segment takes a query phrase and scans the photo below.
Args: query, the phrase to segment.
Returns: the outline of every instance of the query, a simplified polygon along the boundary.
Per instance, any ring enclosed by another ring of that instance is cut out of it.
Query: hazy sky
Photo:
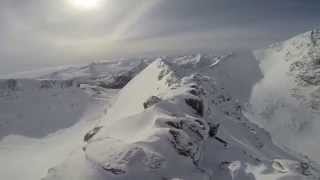
[[[319,26],[320,12],[320,0],[314,0],[101,0],[99,7],[92,9],[85,9],[74,6],[69,0],[0,0],[0,74],[31,69],[50,65],[73,64],[105,59],[112,57],[145,55],[167,53],[194,52],[200,50],[223,50],[249,48],[260,48],[274,42],[279,41]]]

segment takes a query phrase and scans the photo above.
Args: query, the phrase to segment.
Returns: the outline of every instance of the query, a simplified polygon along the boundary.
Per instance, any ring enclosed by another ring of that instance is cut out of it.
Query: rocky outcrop
[[[185,101],[188,105],[194,109],[199,116],[203,116],[204,114],[204,106],[202,101],[197,99],[186,99]]]
[[[41,80],[40,83],[40,89],[44,89],[59,88],[68,88],[73,87],[75,82],[72,80],[64,80],[60,81],[54,80]]]
[[[102,127],[103,126],[99,126],[92,129],[92,130],[85,134],[84,139],[82,139],[86,142],[88,142],[93,136],[97,134]]]
[[[154,105],[155,104],[159,103],[160,101],[161,103],[161,99],[159,97],[155,96],[151,96],[144,104],[143,102],[144,109],[146,109]]]

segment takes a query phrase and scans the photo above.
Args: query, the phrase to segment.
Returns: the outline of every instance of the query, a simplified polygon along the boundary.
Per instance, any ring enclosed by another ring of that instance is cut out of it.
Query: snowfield
[[[93,63],[87,66],[73,66],[47,72],[30,73],[27,80],[16,74],[0,81],[0,179],[29,180],[137,180],[145,179],[156,180],[281,180],[285,179],[296,180],[316,180],[320,178],[320,169],[317,163],[315,147],[301,149],[291,146],[295,137],[299,143],[311,142],[310,134],[317,134],[310,130],[295,134],[288,128],[286,123],[298,126],[306,121],[316,123],[317,109],[311,108],[310,113],[304,111],[300,107],[310,108],[310,102],[317,86],[317,71],[311,63],[312,59],[300,59],[310,55],[310,51],[317,52],[317,32],[312,32],[266,50],[257,52],[256,56],[262,60],[260,65],[264,76],[254,87],[251,95],[251,89],[257,80],[261,78],[253,56],[247,52],[238,52],[222,54],[217,56],[200,54],[184,56],[126,60],[122,61]],[[289,106],[280,105],[272,108],[272,102],[283,99],[293,104]],[[283,115],[278,116],[276,112],[282,110],[290,116],[297,112],[300,118],[293,120]],[[308,65],[297,70],[290,64],[302,61]],[[295,53],[285,60],[281,59],[287,52],[282,49],[287,49]],[[300,40],[312,36],[310,44],[301,49],[309,40]],[[296,99],[298,95],[304,97],[302,102]],[[250,105],[245,104],[250,97]],[[318,57],[316,52],[312,56]]]

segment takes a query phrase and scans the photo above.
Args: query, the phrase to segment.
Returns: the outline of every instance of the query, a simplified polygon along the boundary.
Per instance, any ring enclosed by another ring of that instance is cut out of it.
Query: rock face
[[[297,36],[282,43],[274,45],[269,48],[262,50],[256,52],[256,56],[260,63],[260,67],[265,77],[254,87],[251,99],[252,111],[255,115],[255,119],[272,134],[275,141],[283,145],[310,156],[314,159],[320,160],[319,154],[315,152],[320,148],[319,144],[320,134],[318,130],[320,126],[319,120],[320,116],[320,41],[320,30],[314,30]]]
[[[116,101],[108,113],[94,129],[86,134],[83,149],[76,152],[62,164],[50,170],[44,180],[92,180],[115,179],[119,180],[162,179],[204,180],[215,179],[251,179],[270,174],[277,178],[300,177],[305,177],[302,172],[292,168],[285,173],[273,174],[272,161],[276,158],[285,160],[289,158],[291,164],[299,163],[303,159],[288,152],[283,151],[272,143],[270,137],[264,130],[249,122],[242,113],[240,104],[225,92],[223,88],[218,85],[210,75],[212,69],[207,67],[208,62],[198,55],[191,58],[182,58],[169,61],[162,59],[157,59],[129,82],[119,93]],[[307,179],[314,179],[318,178],[317,172],[313,169]],[[259,167],[265,167],[260,173]],[[84,164],[80,168],[77,164]],[[76,166],[78,172],[73,171]]]
[[[144,104],[143,102],[144,109],[146,109],[154,105],[155,104],[159,103],[161,100],[159,97],[155,96],[151,96]]]
[[[97,134],[102,127],[100,126],[101,127],[96,127],[92,129],[92,130],[85,134],[84,139],[82,139],[86,142],[88,142],[93,136]]]
[[[197,99],[186,99],[185,102],[191,107],[195,110],[198,115],[203,116],[204,114],[204,106],[202,101]]]

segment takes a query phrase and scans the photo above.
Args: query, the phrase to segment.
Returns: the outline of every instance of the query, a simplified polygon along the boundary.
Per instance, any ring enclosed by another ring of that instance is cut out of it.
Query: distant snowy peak
[[[40,79],[56,79],[54,80],[63,79],[98,79],[102,79],[107,77],[108,76],[124,73],[129,73],[129,72],[133,73],[140,70],[144,69],[146,67],[149,60],[139,59],[133,59],[131,60],[122,61],[100,62],[94,62],[84,66],[80,66],[68,67],[64,69],[59,70],[37,77]]]
[[[287,79],[285,84],[288,85],[291,94],[301,102],[308,106],[313,110],[320,111],[320,41],[320,30],[313,30],[297,36],[284,42],[273,45],[268,49],[256,51],[256,55],[257,59],[261,60],[261,70],[266,74],[273,74],[279,78]]]
[[[319,122],[320,104],[320,30],[314,30],[302,34],[283,42],[262,50],[255,52],[256,57],[260,62],[260,67],[264,77],[257,83],[253,89],[250,102],[252,106],[252,111],[255,115],[254,119],[272,134],[274,140],[282,146],[290,148],[298,152],[308,155],[312,160],[320,161],[320,157],[318,152],[319,148],[319,140],[320,136],[319,131],[320,126]]]
[[[170,58],[172,59],[170,60],[181,67],[188,67],[197,68],[206,67],[211,67],[211,68],[217,65],[223,61],[234,55],[233,53],[224,53],[220,55],[198,54],[186,56],[182,56],[174,58]]]

